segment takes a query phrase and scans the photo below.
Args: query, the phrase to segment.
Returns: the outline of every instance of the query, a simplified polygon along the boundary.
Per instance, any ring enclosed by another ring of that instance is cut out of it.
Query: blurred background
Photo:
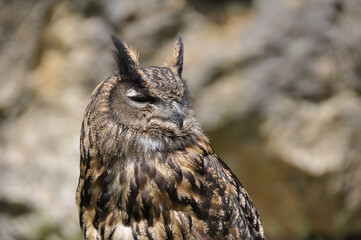
[[[267,239],[361,239],[361,1],[355,0],[177,0],[110,0],[104,1],[88,0],[0,0],[0,240],[34,240],[81,239],[75,200],[75,193],[79,171],[79,139],[81,120],[90,95],[95,86],[115,72],[110,35],[114,34],[139,49],[142,65],[162,65],[172,48],[172,43],[179,31],[183,37],[185,48],[184,75],[187,79],[196,104],[198,115],[216,151],[237,175],[250,194],[261,214]]]

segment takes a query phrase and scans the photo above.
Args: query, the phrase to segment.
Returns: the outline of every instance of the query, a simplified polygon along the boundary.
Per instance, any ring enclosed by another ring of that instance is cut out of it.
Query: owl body
[[[174,54],[167,67],[140,67],[134,50],[113,36],[113,41],[117,50],[116,55],[119,72],[98,85],[91,97],[85,113],[81,129],[80,150],[81,154],[80,173],[76,199],[79,209],[80,225],[86,239],[234,239],[265,239],[259,215],[248,194],[230,170],[215,153],[194,115],[186,84],[182,78],[183,50],[182,40],[179,36],[176,42]]]

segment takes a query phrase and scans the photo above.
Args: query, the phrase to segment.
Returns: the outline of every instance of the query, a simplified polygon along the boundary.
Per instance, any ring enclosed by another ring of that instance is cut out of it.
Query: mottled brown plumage
[[[215,153],[194,115],[185,81],[181,78],[183,61],[183,45],[180,35],[176,41],[174,54],[167,67],[140,67],[135,51],[116,38],[112,37],[116,50],[116,56],[119,72],[101,83],[94,91],[87,106],[81,129],[80,152],[81,150],[80,175],[76,198],[79,209],[80,223],[85,239],[255,239],[265,239],[259,215],[248,194],[231,171]]]

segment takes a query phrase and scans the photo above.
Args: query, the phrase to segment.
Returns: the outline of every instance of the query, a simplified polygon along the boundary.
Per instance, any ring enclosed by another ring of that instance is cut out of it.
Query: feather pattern
[[[127,89],[134,89],[122,74],[113,75],[99,85],[94,91],[87,106],[81,128],[80,147],[80,174],[76,198],[79,209],[80,225],[83,231],[85,239],[99,240],[106,239],[114,240],[141,239],[265,239],[259,214],[246,191],[232,172],[214,151],[208,139],[202,132],[193,112],[183,81],[173,80],[178,90],[172,90],[168,80],[157,84],[168,69],[153,68],[140,69],[142,81],[149,83],[146,88],[148,94],[152,94],[155,102],[145,104],[133,103],[126,97]],[[133,70],[139,72],[124,45],[118,45],[114,42],[118,51],[124,51],[126,55],[119,71],[133,74]],[[178,118],[184,118],[184,124],[180,125],[172,122],[174,111]],[[165,74],[163,80],[175,76]]]

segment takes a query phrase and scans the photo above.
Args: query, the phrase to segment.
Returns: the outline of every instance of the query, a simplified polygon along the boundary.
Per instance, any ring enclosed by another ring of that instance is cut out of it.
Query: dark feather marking
[[[161,174],[157,174],[153,179],[157,186],[161,192],[165,192],[167,189],[167,182]]]
[[[154,207],[154,213],[157,219],[158,218],[160,217],[160,212],[161,214],[160,209],[160,208],[159,204],[155,204]]]
[[[197,148],[198,147],[202,152],[202,154],[205,158],[206,155],[209,155],[208,151],[204,149],[204,147],[200,145],[200,144],[196,142],[195,144]]]
[[[162,214],[164,222],[165,226],[166,225],[170,224],[171,221],[170,216],[170,212],[169,210],[165,205],[162,211]]]
[[[148,171],[144,172],[148,175],[149,178],[153,179],[157,174],[157,168],[156,170],[155,166],[148,165],[149,167],[148,166]]]
[[[104,224],[101,228],[101,238],[104,239],[105,230],[105,226]]]
[[[147,180],[146,176],[144,172],[137,170],[139,169],[139,165],[137,164],[135,164],[134,168],[134,172],[136,184],[140,190],[141,189],[142,189],[146,183],[147,181]]]
[[[178,202],[179,200],[178,201],[178,196],[177,192],[176,185],[173,179],[168,179],[170,180],[166,181],[167,183],[166,188],[167,194],[168,192],[169,198],[173,201]]]
[[[133,226],[132,229],[131,227],[132,233],[134,240],[138,240],[138,238],[136,230]]]
[[[189,171],[184,171],[183,174],[184,178],[186,178],[190,184],[191,186],[192,191],[196,193],[199,193],[200,189],[196,184],[195,178],[192,173],[188,172]]]
[[[126,216],[128,217],[123,219],[123,224],[127,226],[129,226],[131,223],[131,219],[132,221],[131,216]]]
[[[98,229],[99,225],[99,223],[100,219],[99,219],[102,214],[103,216],[103,212],[102,209],[97,206],[96,207],[95,212],[96,212],[95,216],[93,220],[93,224],[96,229]]]
[[[210,214],[209,213],[207,220],[207,224],[209,228],[209,235],[212,236],[216,234],[219,222],[220,222],[218,216],[217,216]]]
[[[99,224],[99,222],[104,220],[107,215],[109,211],[109,206],[108,208],[107,204],[112,196],[108,193],[107,192],[103,192],[101,196],[98,200],[96,205],[96,209],[95,216],[93,220],[93,224],[97,229]]]
[[[152,217],[150,212],[151,210],[153,198],[152,196],[145,192],[143,192],[142,197],[142,206],[143,204],[142,212],[143,216],[147,221],[149,226],[152,226],[153,224],[153,217]]]
[[[192,227],[192,220],[191,216],[187,215],[185,216],[187,217],[189,226],[188,227],[190,230]]]
[[[81,165],[85,165],[85,158],[83,153],[82,155],[81,153],[80,158]],[[85,177],[85,174],[81,172],[80,173],[80,177],[83,178]]]
[[[137,187],[133,181],[130,181],[129,196],[129,197],[126,202],[126,209],[128,216],[128,221],[130,221],[133,214],[133,209],[135,201],[136,203],[136,198],[138,194],[138,190]]]
[[[167,237],[165,238],[168,239],[174,239],[173,236],[172,232],[169,226],[171,222],[170,215],[170,210],[166,207],[168,206],[162,206],[164,207],[162,211],[163,221],[164,219],[164,225]]]
[[[189,204],[191,207],[193,212],[196,214],[197,218],[204,220],[207,218],[206,214],[203,213],[208,213],[208,211],[203,211],[197,203],[193,197],[190,197],[188,200]]]
[[[138,173],[138,165],[139,164],[135,163],[133,168],[134,172],[135,182],[136,187],[139,188],[139,184]]]
[[[141,212],[137,204],[135,205],[133,205],[133,215],[132,215],[135,221],[138,222],[139,222],[141,217],[140,214]]]
[[[143,173],[148,174],[150,167],[146,162],[146,161],[145,159],[141,159],[140,162],[141,162],[140,164],[140,168]]]
[[[110,200],[111,200],[111,196],[109,192],[104,191],[101,195],[100,199],[97,202],[97,206],[102,209],[103,209],[103,211],[107,214],[109,211],[109,209],[107,205]]]
[[[84,120],[83,122],[82,120],[81,131],[81,139],[80,137],[81,143],[84,142],[85,132]]]
[[[168,157],[167,162],[168,164],[174,172],[175,174],[175,176],[174,176],[177,182],[179,183],[181,182],[183,178],[183,174],[181,169],[180,166],[173,161],[169,158]]]
[[[203,195],[201,199],[202,201],[201,208],[200,208],[202,212],[202,214],[204,217],[204,219],[207,219],[209,214],[209,210],[211,206],[211,197],[210,195],[212,194],[206,194],[208,195]]]
[[[190,199],[189,201],[189,197],[182,197],[180,198],[178,203],[181,205],[189,205]]]
[[[92,196],[92,192],[91,187],[92,186],[91,181],[91,177],[89,177],[85,179],[82,190],[81,191],[81,201],[80,205],[83,206],[88,207],[90,205],[90,201]]]
[[[224,208],[225,213],[224,218],[224,222],[229,222],[230,218],[231,220],[231,215],[232,207],[229,205],[230,201],[229,203],[229,198],[228,196],[223,194],[222,197],[222,201]]]
[[[83,226],[83,218],[84,212],[83,208],[80,212],[79,219],[79,223],[82,228]]]
[[[122,212],[124,209],[122,202],[123,192],[124,191],[120,191],[120,193],[119,197],[117,201],[117,206]]]
[[[254,210],[253,208],[252,210],[252,216],[253,220],[252,218],[253,221],[250,221],[255,229],[257,230],[255,231],[259,231],[259,226],[257,222],[255,222],[256,218],[254,217],[257,215]]]
[[[97,181],[102,188],[105,189],[108,187],[109,187],[110,182],[112,181],[111,170],[112,169],[107,168],[99,177],[97,180]]]
[[[182,228],[181,229],[182,239],[185,240],[187,239],[186,233],[186,229]]]
[[[226,236],[229,234],[229,226],[228,222],[222,221],[222,233],[225,237]],[[226,223],[228,224],[225,224]]]
[[[149,240],[154,240],[154,239],[150,232],[149,233],[149,228],[146,228],[146,235]],[[149,226],[149,225],[148,224],[148,226]]]
[[[127,172],[125,168],[124,168],[120,170],[119,177],[119,182],[120,184],[124,184],[126,182],[126,178]]]
[[[114,230],[113,228],[110,234],[108,239],[111,240],[113,236],[116,229],[115,227]]]
[[[167,224],[163,227],[165,227],[166,237],[167,240],[173,240],[174,238],[174,237],[170,228],[168,224]]]
[[[86,152],[84,144],[81,144],[82,149],[81,160],[81,164],[86,165],[87,165],[87,162],[86,162],[89,158],[89,156],[87,156],[87,150]],[[85,171],[83,174],[85,175]]]
[[[101,168],[102,165],[103,167],[104,163],[104,159],[103,155],[100,155],[98,163],[99,163],[99,166],[97,167]]]
[[[204,175],[206,172],[206,170],[204,166],[204,156],[202,155],[197,158],[196,159],[198,160],[198,164],[195,170],[195,171],[201,175]]]
[[[90,160],[91,162],[90,153],[90,149],[87,149],[86,155],[85,158],[86,166],[84,175],[86,176],[88,171],[90,168]]]
[[[90,146],[94,146],[94,144],[92,136],[92,129],[93,128],[89,127],[88,136],[88,138]]]
[[[108,166],[109,168],[113,168],[115,163],[116,163],[119,158],[119,156],[117,155],[113,155],[109,161]]]

